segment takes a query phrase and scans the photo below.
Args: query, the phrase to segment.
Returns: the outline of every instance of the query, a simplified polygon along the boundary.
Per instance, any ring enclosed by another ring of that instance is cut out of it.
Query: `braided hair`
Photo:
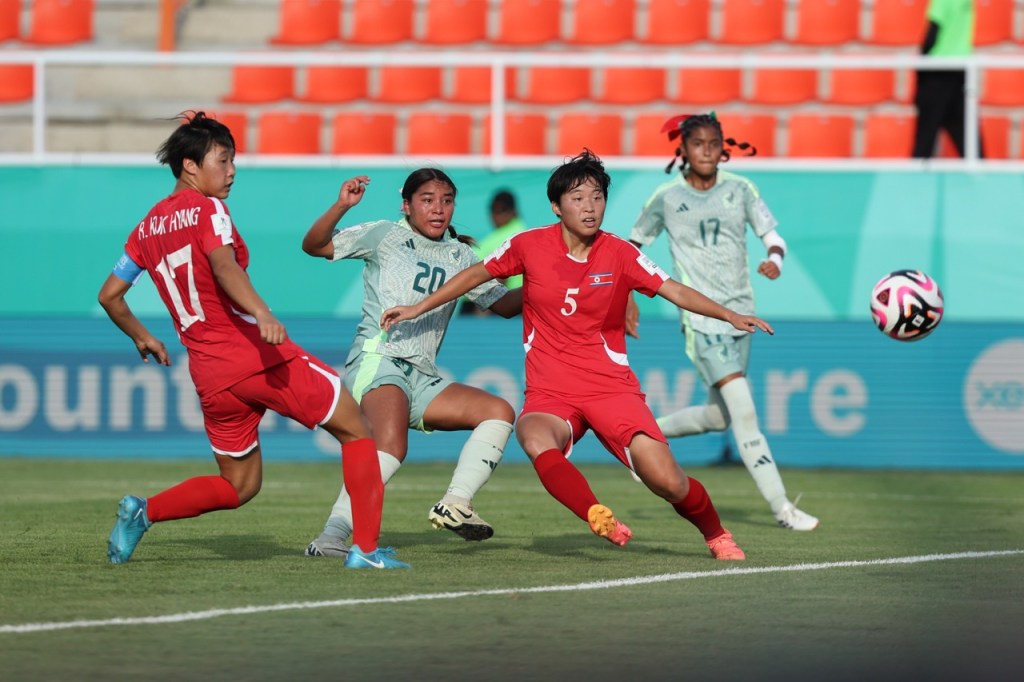
[[[713,111],[708,114],[696,114],[677,116],[670,119],[663,125],[661,132],[668,133],[669,140],[680,139],[679,145],[675,151],[675,156],[666,167],[665,172],[670,174],[678,160],[680,164],[680,171],[684,171],[688,162],[685,152],[685,140],[696,129],[706,127],[714,129],[723,141],[722,162],[728,161],[731,157],[731,150],[725,147],[732,147],[744,151],[750,150],[745,156],[756,156],[757,148],[746,142],[737,142],[733,137],[725,137],[721,124]]]

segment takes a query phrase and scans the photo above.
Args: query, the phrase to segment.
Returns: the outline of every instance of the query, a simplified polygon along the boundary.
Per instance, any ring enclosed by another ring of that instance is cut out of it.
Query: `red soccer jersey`
[[[559,224],[530,230],[513,236],[485,260],[485,268],[498,279],[523,273],[523,335],[526,352],[526,387],[569,396],[577,396],[640,391],[639,382],[629,367],[626,352],[624,323],[628,294],[633,289],[652,297],[669,276],[631,243],[601,230],[597,234],[586,261],[579,261],[569,255]]]
[[[217,199],[188,188],[171,195],[159,202],[129,236],[125,248],[128,257],[148,272],[173,320],[181,341],[188,351],[190,374],[200,395],[219,390],[302,353],[301,349],[290,341],[274,346],[263,341],[254,318],[236,308],[228,295],[216,281],[208,256],[216,248],[230,244],[234,250],[236,261],[244,270],[249,264],[249,251],[233,224],[225,204]]]

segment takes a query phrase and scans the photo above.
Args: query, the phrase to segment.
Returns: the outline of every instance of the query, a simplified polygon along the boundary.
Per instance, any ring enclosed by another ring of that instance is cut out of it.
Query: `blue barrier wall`
[[[1024,470],[1024,324],[943,323],[931,336],[917,343],[898,343],[861,322],[781,322],[774,337],[756,336],[750,374],[764,431],[783,467],[841,467]],[[0,454],[127,458],[210,457],[198,405],[182,351],[165,319],[150,320],[153,329],[173,348],[175,365],[170,368],[142,364],[127,339],[105,319],[6,319],[0,349]],[[457,380],[497,393],[519,408],[524,387],[520,320],[456,318],[440,357],[443,370]],[[656,415],[705,400],[705,390],[682,351],[682,339],[674,322],[649,319],[642,324],[642,339],[629,341],[631,361]],[[272,460],[309,460],[335,456],[334,441],[274,415],[263,422],[262,437],[266,456]],[[292,320],[288,325],[290,335],[307,349],[340,368],[356,320],[327,318]],[[412,434],[410,456],[417,461],[455,459],[466,434]],[[673,450],[684,465],[714,462],[728,436],[717,434],[673,440]],[[612,461],[590,434],[573,451],[576,461]],[[527,461],[515,443],[509,446],[508,461]]]
[[[777,337],[756,339],[751,375],[764,429],[782,466],[834,466],[1017,469],[1024,465],[1024,234],[1017,198],[1024,195],[1024,177],[1012,173],[947,171],[836,172],[759,170],[736,160],[729,167],[754,179],[778,219],[789,246],[784,275],[774,282],[753,276],[759,314],[777,326]],[[0,247],[5,257],[0,273],[0,455],[208,457],[197,401],[162,304],[147,277],[131,292],[130,301],[138,315],[151,317],[170,347],[177,347],[177,366],[169,370],[140,364],[128,342],[106,319],[94,298],[130,230],[156,200],[174,187],[167,168],[153,167],[0,166]],[[253,252],[250,274],[258,289],[306,348],[339,366],[351,337],[362,296],[360,263],[332,264],[303,255],[298,244],[309,225],[334,200],[341,180],[367,171],[374,180],[364,201],[350,213],[351,222],[398,215],[400,186],[410,169],[242,167],[229,204]],[[454,378],[498,392],[518,406],[523,386],[519,322],[457,318],[440,359]],[[666,301],[641,299],[643,339],[629,342],[632,360],[656,415],[704,399],[704,390],[681,351],[676,312]],[[946,299],[945,318],[938,332],[917,344],[900,344],[885,338],[871,326],[868,308],[869,289],[882,274],[900,268],[921,268],[938,279]],[[553,221],[545,193],[548,169],[493,172],[479,169],[449,169],[459,188],[456,222],[461,233],[487,234],[487,200],[498,187],[516,191],[528,225]],[[624,236],[651,191],[667,178],[654,163],[650,171],[614,170],[605,228]],[[302,459],[332,455],[330,443],[278,418],[266,422],[263,439],[269,458]],[[685,463],[713,462],[728,437],[712,435],[674,441],[677,456]],[[413,457],[455,459],[464,435],[439,434],[412,438]],[[581,459],[606,458],[589,436],[573,455]],[[647,251],[663,266],[671,267],[664,237]],[[764,247],[751,239],[754,267]],[[509,459],[525,457],[514,444]]]

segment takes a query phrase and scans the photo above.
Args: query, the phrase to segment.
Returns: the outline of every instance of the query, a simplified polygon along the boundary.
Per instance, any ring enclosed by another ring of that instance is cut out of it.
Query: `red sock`
[[[194,517],[212,511],[238,508],[239,498],[236,490],[227,480],[218,475],[211,475],[191,478],[148,499],[147,503],[146,514],[150,522],[166,521]]]
[[[351,499],[353,527],[352,542],[365,552],[375,551],[379,539],[384,491],[375,441],[369,437],[342,444],[342,462],[344,482]]]
[[[587,513],[591,506],[599,503],[582,473],[557,449],[551,449],[540,454],[533,463],[542,484],[551,495],[581,519],[587,521]]]
[[[677,513],[697,527],[706,540],[714,539],[725,532],[721,524],[719,516],[704,486],[696,479],[689,477],[689,491],[685,498],[679,501],[670,502]]]

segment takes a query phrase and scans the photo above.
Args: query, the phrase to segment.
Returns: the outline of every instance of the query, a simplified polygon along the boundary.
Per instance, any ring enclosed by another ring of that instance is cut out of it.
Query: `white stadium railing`
[[[1024,69],[1024,54],[990,54],[952,59],[903,54],[891,55],[803,55],[772,53],[748,53],[740,55],[697,55],[633,52],[596,53],[590,52],[442,52],[428,51],[358,52],[290,51],[266,52],[159,52],[56,50],[1,50],[0,64],[32,64],[34,68],[34,95],[31,103],[33,144],[30,153],[0,153],[0,164],[129,163],[152,163],[152,155],[94,152],[50,152],[46,149],[47,109],[47,69],[56,66],[141,66],[164,67],[260,65],[318,66],[488,66],[492,69],[490,110],[492,150],[490,154],[443,157],[446,164],[454,166],[484,166],[492,168],[550,166],[551,157],[523,157],[504,154],[505,67],[625,67],[725,69],[893,70],[964,70],[966,75],[965,105],[965,159],[908,160],[844,159],[814,163],[840,170],[885,167],[915,169],[926,167],[1019,171],[1024,163],[978,159],[979,85],[982,71],[994,69]],[[358,165],[369,160],[376,165],[388,165],[387,157],[358,157],[323,154],[317,156],[260,158],[255,153],[239,161],[249,165]],[[750,159],[751,163],[767,167],[808,166],[807,160],[778,159]],[[609,160],[609,165],[650,167],[650,158],[621,157]],[[402,164],[411,157],[403,155]]]

